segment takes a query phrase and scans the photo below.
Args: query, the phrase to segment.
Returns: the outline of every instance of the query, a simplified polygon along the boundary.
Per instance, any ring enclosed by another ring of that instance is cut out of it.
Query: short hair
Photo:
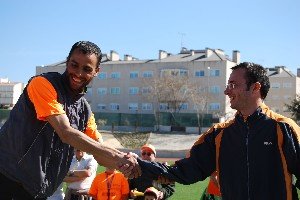
[[[71,56],[75,49],[79,49],[80,52],[84,54],[89,54],[87,55],[95,54],[97,58],[97,68],[98,66],[99,68],[102,57],[101,49],[95,44],[89,41],[77,41],[72,47],[67,58],[67,62],[68,62]]]
[[[248,91],[250,88],[251,84],[258,82],[261,84],[260,94],[262,99],[265,99],[267,95],[270,88],[270,83],[268,75],[267,77],[267,72],[261,65],[249,62],[243,62],[231,68],[232,70],[241,69],[245,69],[246,73],[245,72],[245,77],[247,85]]]

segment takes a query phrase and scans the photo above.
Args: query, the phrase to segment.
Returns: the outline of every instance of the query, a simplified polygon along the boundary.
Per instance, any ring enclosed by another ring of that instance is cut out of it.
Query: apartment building
[[[283,66],[277,66],[273,68],[266,68],[268,72],[268,74],[270,81],[270,90],[266,99],[265,100],[266,104],[270,106],[271,109],[278,113],[291,118],[291,114],[287,109],[285,105],[288,104],[295,98],[296,94],[300,94],[300,69],[298,69],[297,74],[298,75],[295,75],[285,67]]]
[[[16,103],[24,88],[24,84],[19,82],[11,82],[7,79],[9,78],[0,78],[0,108],[12,108]]]
[[[168,107],[162,103],[157,105],[144,98],[142,94],[148,92],[147,86],[143,80],[148,79],[152,79],[166,73],[190,77],[189,78],[203,94],[211,96],[202,112],[214,115],[218,117],[226,117],[234,112],[230,107],[228,103],[228,99],[223,93],[231,71],[230,68],[240,62],[240,52],[236,50],[232,52],[232,58],[230,59],[223,50],[219,49],[189,50],[183,47],[178,54],[172,54],[162,50],[159,50],[157,59],[140,60],[130,55],[124,55],[123,61],[117,52],[111,51],[109,55],[104,55],[101,64],[101,72],[94,79],[89,86],[86,98],[89,101],[94,112],[111,113],[131,113],[152,114],[155,109],[166,113]],[[64,72],[65,68],[65,61],[49,65],[36,67],[36,74],[52,71]],[[194,102],[183,102],[180,113],[196,113]]]

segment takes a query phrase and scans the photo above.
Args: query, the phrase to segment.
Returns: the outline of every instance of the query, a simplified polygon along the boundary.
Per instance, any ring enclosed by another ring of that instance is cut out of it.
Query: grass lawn
[[[206,180],[189,185],[184,185],[177,183],[175,183],[175,193],[171,196],[170,200],[199,200],[204,190],[207,186],[208,182],[209,179],[207,178]],[[105,169],[103,166],[99,166],[97,170],[97,174],[105,171]],[[298,190],[298,197],[300,200],[300,190]],[[66,185],[64,182],[64,192],[66,188]],[[170,161],[169,164],[171,164],[175,161]]]
[[[209,178],[208,180],[208,177],[206,180],[189,185],[184,185],[177,183],[175,183],[175,193],[168,199],[173,200],[199,200],[205,188],[207,187]],[[97,172],[98,173],[102,172],[106,169],[104,167],[100,166],[99,165]],[[298,197],[300,200],[300,190],[298,190]],[[172,160],[171,162],[167,162],[170,164],[174,163],[173,162]]]
[[[193,200],[199,200],[203,191],[206,187],[208,183],[208,179],[204,180],[206,181],[202,181],[191,185],[184,185],[177,183],[175,185],[175,193],[171,196],[170,200],[186,200],[184,199]],[[98,173],[102,172],[106,169],[102,166],[99,166],[97,172]],[[170,163],[172,163],[171,161]]]

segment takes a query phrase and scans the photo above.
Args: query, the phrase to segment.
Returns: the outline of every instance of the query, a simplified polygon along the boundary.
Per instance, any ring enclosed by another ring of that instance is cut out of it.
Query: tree
[[[141,94],[149,101],[153,103],[153,109],[156,119],[157,125],[159,125],[160,111],[160,105],[164,106],[163,110],[164,109],[171,114],[171,125],[178,125],[177,121],[175,117],[175,113],[179,113],[182,109],[185,103],[189,102],[194,104],[194,108],[197,110],[198,122],[198,127],[202,126],[203,122],[200,122],[200,114],[198,113],[203,113],[204,109],[207,109],[207,104],[209,95],[205,95],[201,94],[199,86],[196,84],[191,82],[187,75],[181,76],[173,73],[168,75],[163,75],[159,77],[145,78],[143,82],[145,86],[143,90]],[[203,118],[201,115],[201,120]]]
[[[286,109],[292,113],[292,116],[294,120],[299,122],[300,120],[300,95],[296,95],[295,99],[292,100],[290,104],[286,104],[284,105],[288,108]]]

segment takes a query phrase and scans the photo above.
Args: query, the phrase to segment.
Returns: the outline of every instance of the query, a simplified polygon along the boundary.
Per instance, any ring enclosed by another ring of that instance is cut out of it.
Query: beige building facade
[[[16,103],[24,88],[24,84],[19,82],[12,82],[7,79],[9,78],[0,78],[0,108],[7,108],[11,109]]]
[[[300,94],[300,76],[299,78],[300,72],[296,75],[294,74],[285,67],[283,66],[277,66],[273,68],[267,68],[268,74],[270,81],[270,90],[266,99],[265,98],[265,103],[273,110],[278,113],[288,117],[291,117],[291,113],[287,110],[286,104],[290,104],[293,99],[295,99],[296,95],[296,94]]]
[[[232,53],[231,58],[223,51],[219,49],[190,50],[183,48],[180,52],[174,55],[162,50],[159,50],[157,59],[140,60],[130,55],[124,55],[123,61],[117,52],[111,50],[110,54],[104,54],[101,64],[101,72],[94,79],[89,86],[86,97],[92,108],[93,112],[110,113],[149,114],[153,114],[155,110],[163,112],[168,112],[167,106],[161,103],[152,102],[144,98],[143,93],[149,92],[148,87],[143,80],[158,77],[165,73],[184,75],[188,76],[195,86],[199,88],[199,92],[209,97],[205,105],[200,111],[205,114],[213,114],[214,118],[226,119],[233,116],[235,111],[230,108],[229,100],[223,93],[231,72],[231,68],[240,62],[240,52],[235,50]],[[289,104],[296,94],[300,94],[300,81],[299,76],[295,75],[285,67],[279,66],[280,67],[267,68],[270,79],[271,87],[265,103],[275,111],[286,116],[291,116],[287,110],[285,104]],[[62,73],[65,71],[65,61],[49,65],[36,67],[36,74],[52,71],[56,71]],[[187,101],[182,104],[181,113],[194,113],[198,112],[195,108],[195,102]]]
[[[90,104],[94,112],[117,113],[131,113],[152,114],[156,110],[166,112],[168,108],[163,104],[152,102],[144,98],[143,93],[149,92],[145,83],[145,79],[153,79],[160,76],[165,73],[187,76],[194,85],[199,88],[199,92],[210,96],[201,112],[215,115],[217,117],[226,117],[234,112],[230,107],[228,103],[228,99],[223,93],[231,71],[230,68],[240,62],[240,55],[239,51],[232,51],[232,60],[222,50],[218,49],[190,50],[183,48],[179,53],[174,55],[162,50],[158,51],[158,59],[139,60],[130,55],[125,55],[122,61],[116,51],[111,51],[109,55],[104,55],[101,64],[101,71],[88,87],[88,91],[86,97]],[[36,74],[52,71],[64,72],[65,68],[65,61],[47,66],[38,66],[36,69]],[[185,113],[196,113],[194,102],[188,101],[183,103],[180,112]]]

